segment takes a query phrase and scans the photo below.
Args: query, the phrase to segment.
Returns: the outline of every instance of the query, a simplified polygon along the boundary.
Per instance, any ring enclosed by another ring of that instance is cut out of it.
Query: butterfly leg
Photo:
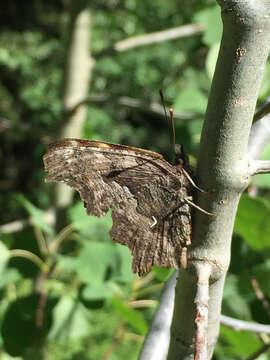
[[[197,186],[187,171],[183,168],[182,169],[182,170],[185,175],[194,188],[195,188],[201,192],[203,193],[207,193],[208,192],[204,190]]]
[[[189,204],[191,206],[204,213],[210,216],[215,216],[215,214],[208,212],[192,202],[191,199],[192,201],[192,197],[185,197],[183,200]]]

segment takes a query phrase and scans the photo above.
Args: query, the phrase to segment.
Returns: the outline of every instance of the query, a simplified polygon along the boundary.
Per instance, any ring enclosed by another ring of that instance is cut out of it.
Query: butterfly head
[[[189,168],[189,159],[187,154],[186,153],[182,144],[175,144],[175,164],[177,165],[181,165],[185,168]]]

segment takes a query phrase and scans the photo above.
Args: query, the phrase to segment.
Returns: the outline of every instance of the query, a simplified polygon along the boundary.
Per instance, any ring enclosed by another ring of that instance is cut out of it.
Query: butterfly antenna
[[[163,92],[160,88],[159,92],[161,100],[162,105],[164,110],[165,118],[168,124],[169,127],[169,123],[166,109],[165,104],[163,93]]]
[[[168,125],[168,130],[170,134],[171,130],[170,122],[168,118],[165,103],[163,93],[163,92],[160,88],[159,92],[161,100],[162,105],[164,110],[165,118]],[[175,153],[175,134],[174,119],[172,122],[173,116],[173,111],[174,110],[170,109],[170,117],[172,125],[173,131],[173,141],[171,138],[171,146],[173,149],[173,153]],[[172,115],[171,113],[172,110]]]
[[[173,108],[170,108],[169,110],[171,123],[173,135],[173,148],[175,152],[176,139],[175,128],[174,114],[174,112]]]

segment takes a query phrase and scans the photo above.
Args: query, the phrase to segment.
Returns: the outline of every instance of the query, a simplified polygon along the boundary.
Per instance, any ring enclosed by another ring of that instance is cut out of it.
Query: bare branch
[[[222,325],[232,328],[236,331],[241,331],[241,330],[253,332],[258,333],[265,333],[270,334],[270,325],[259,324],[259,323],[245,321],[233,318],[223,315],[221,315],[221,321]]]
[[[248,147],[248,154],[250,159],[256,159],[260,158],[261,154],[263,151],[265,147],[270,141],[270,115],[268,115],[253,123],[249,138]]]
[[[265,297],[260,287],[259,283],[254,275],[252,275],[251,278],[251,284],[258,299],[259,299],[268,315],[269,317],[270,315],[270,305],[266,298]]]
[[[259,120],[266,116],[270,113],[270,102],[266,103],[259,111],[258,110],[254,116],[253,120],[254,122]]]
[[[135,110],[143,111],[154,114],[164,117],[164,111],[162,106],[158,103],[146,104],[142,101],[131,97],[123,96],[116,98],[111,96],[107,94],[93,94],[86,97],[77,103],[73,108],[68,111],[67,116],[75,112],[81,106],[88,103],[93,104],[113,103],[118,105],[132,109],[137,109]],[[191,120],[199,117],[203,117],[205,115],[201,113],[181,113],[174,113],[174,118],[178,120]],[[169,111],[168,107],[165,111]]]
[[[209,280],[211,273],[211,268],[210,263],[200,263],[200,262],[196,264],[197,270],[197,274],[199,274],[197,285],[197,292],[194,301],[196,305],[196,316],[195,320],[196,328],[195,353],[194,360],[207,360],[207,337],[208,313],[209,287]]]
[[[91,39],[90,35],[92,20],[90,7],[85,0],[71,2],[70,25],[68,30],[69,34],[68,39],[68,44],[66,54],[66,61],[64,75],[64,92],[62,109],[64,116],[82,99],[87,95],[89,85],[91,78],[94,61],[91,56],[90,49]],[[87,111],[86,107],[81,106],[76,112],[71,113],[63,118],[63,127],[61,130],[61,137],[80,137],[82,132],[83,125]],[[72,189],[61,184],[56,184],[55,190],[55,204],[57,209],[62,209],[68,206],[71,202],[73,193]]]
[[[31,226],[34,224],[31,218],[31,217],[27,219],[16,220],[6,224],[0,225],[0,232],[3,233],[9,233],[18,232],[22,230],[26,227],[30,225]],[[45,212],[44,213],[44,219],[49,225],[54,226],[55,224],[55,215],[53,211],[49,210]]]
[[[270,173],[270,160],[251,160],[250,163],[249,168],[250,166],[250,175],[253,175],[266,173]]]
[[[167,282],[164,288],[160,305],[156,313],[150,330],[145,340],[140,356],[140,360],[165,360],[167,356],[170,334],[170,328],[173,310],[174,296],[174,289],[178,272],[176,271],[172,276]]]
[[[195,24],[190,24],[177,27],[162,31],[155,32],[148,34],[137,36],[131,37],[127,39],[120,41],[115,44],[113,48],[117,51],[122,52],[136,47],[143,46],[166,41],[179,38],[187,37],[203,33],[205,29],[203,25]]]
[[[0,232],[3,233],[9,233],[18,232],[20,231],[28,225],[29,225],[29,219],[25,219],[27,220],[16,220],[6,224],[1,225],[0,228]]]

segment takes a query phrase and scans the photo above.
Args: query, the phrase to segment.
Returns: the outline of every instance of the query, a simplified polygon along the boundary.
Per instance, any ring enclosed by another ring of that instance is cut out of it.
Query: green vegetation
[[[61,136],[67,116],[62,112],[69,23],[71,15],[69,0],[21,2],[17,0],[1,6],[0,21],[0,157],[1,164],[0,185],[0,212],[1,216],[0,237],[0,359],[107,360],[137,359],[144,337],[150,326],[164,283],[174,271],[156,268],[142,279],[131,273],[131,257],[128,249],[112,242],[109,236],[111,221],[110,215],[100,219],[87,216],[77,193],[65,213],[65,219],[55,227],[47,211],[55,205],[54,184],[44,184],[45,175],[42,159],[47,143]],[[95,61],[88,90],[87,113],[83,126],[82,137],[141,147],[160,152],[167,158],[171,158],[170,135],[163,114],[151,110],[151,104],[160,104],[159,89],[163,88],[166,104],[175,110],[176,142],[184,145],[192,164],[196,164],[201,129],[221,34],[221,25],[219,9],[215,1],[163,0],[148,1],[130,0],[116,1],[89,1],[91,16],[91,56]],[[254,277],[266,300],[270,302],[270,224],[270,175],[259,175],[252,181],[258,195],[252,198],[247,192],[242,198],[238,210],[232,247],[232,261],[224,292],[223,314],[248,321],[269,324],[269,315],[254,291]],[[243,331],[239,332],[222,326],[214,359],[243,359],[255,352],[262,344],[259,335]],[[122,52],[109,50],[120,40],[180,26],[187,24],[202,24],[206,29],[198,34],[134,48]],[[263,102],[270,92],[268,63],[258,105]],[[123,104],[123,97],[129,98],[128,104]],[[135,107],[130,105],[131,100],[138,101]],[[266,354],[258,359],[268,359]],[[269,149],[265,153],[269,160]]]

